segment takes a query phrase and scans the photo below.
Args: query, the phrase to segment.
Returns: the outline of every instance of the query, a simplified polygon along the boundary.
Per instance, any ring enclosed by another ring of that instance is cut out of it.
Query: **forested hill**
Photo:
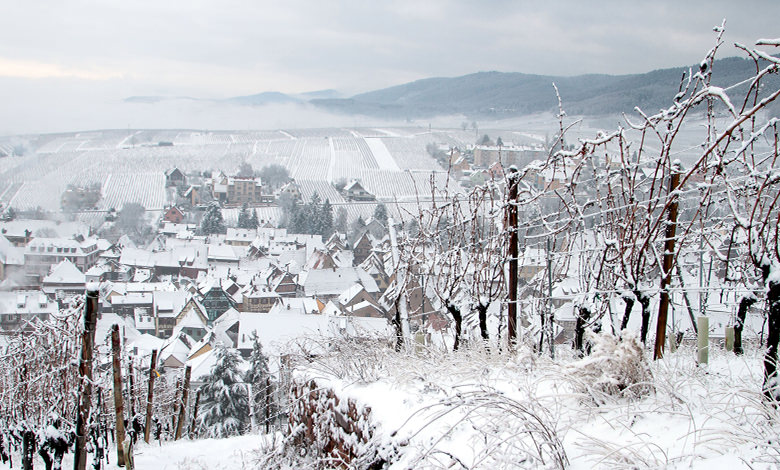
[[[463,114],[470,117],[510,117],[557,109],[557,100],[552,83],[557,85],[566,111],[570,114],[599,115],[631,111],[637,106],[650,113],[669,106],[678,89],[683,73],[698,72],[699,64],[691,67],[678,67],[631,75],[584,75],[571,77],[534,75],[519,73],[483,72],[452,78],[431,78],[357,95],[347,99],[314,99],[312,103],[332,111],[392,118],[419,118],[440,115]],[[713,65],[713,85],[724,86],[740,82],[756,72],[753,60],[731,57],[718,60]],[[734,102],[747,90],[745,86],[730,93]],[[776,74],[769,80],[780,81]],[[774,106],[775,114],[780,106]]]

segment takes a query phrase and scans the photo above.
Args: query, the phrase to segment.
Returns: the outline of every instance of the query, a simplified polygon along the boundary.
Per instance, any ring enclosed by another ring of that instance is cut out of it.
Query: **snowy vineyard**
[[[446,178],[445,172],[426,151],[426,146],[435,140],[464,146],[469,139],[461,141],[445,133],[418,135],[387,130],[365,133],[371,137],[363,137],[359,130],[329,129],[227,132],[173,131],[152,130],[100,131],[62,136],[39,136],[25,156],[0,159],[0,199],[4,206],[22,210],[60,211],[60,195],[69,185],[82,186],[98,183],[103,188],[98,210],[119,209],[126,203],[139,202],[148,209],[159,209],[172,202],[166,199],[164,173],[174,167],[188,173],[219,170],[233,175],[245,161],[257,169],[274,164],[284,165],[290,175],[305,186],[304,197],[310,197],[315,190],[335,203],[343,201],[332,185],[340,180],[360,179],[369,192],[386,201],[415,199],[420,191],[426,192],[431,174],[441,184]]]
[[[50,468],[60,468],[65,455],[71,453],[83,470],[88,459],[94,468],[126,463],[125,451],[140,443],[174,441],[182,438],[221,437],[239,434],[259,426],[269,427],[277,420],[274,391],[278,387],[269,375],[267,361],[256,341],[248,369],[238,370],[239,357],[235,351],[217,348],[217,361],[205,383],[198,385],[191,398],[190,366],[178,369],[167,368],[154,349],[149,358],[125,347],[120,327],[109,319],[98,321],[97,296],[76,297],[71,305],[48,320],[37,319],[5,337],[0,364],[0,464],[31,469],[39,457]],[[244,418],[236,420],[222,418],[240,413]]]

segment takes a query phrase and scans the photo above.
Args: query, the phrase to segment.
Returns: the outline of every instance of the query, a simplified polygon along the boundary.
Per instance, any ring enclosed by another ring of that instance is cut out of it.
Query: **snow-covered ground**
[[[297,378],[315,379],[318,386],[335,390],[338,397],[370,408],[373,437],[368,445],[390,460],[389,468],[559,468],[559,463],[570,469],[613,468],[653,468],[709,470],[776,469],[780,464],[780,412],[765,403],[761,394],[762,352],[750,349],[743,357],[717,348],[711,351],[709,365],[696,365],[692,348],[682,348],[657,362],[646,359],[627,368],[619,361],[598,364],[605,358],[598,353],[578,360],[568,348],[560,348],[555,361],[523,349],[514,355],[477,348],[456,353],[437,351],[396,353],[389,349],[358,347],[307,365],[296,374]],[[273,447],[268,436],[248,435],[225,439],[185,440],[151,445],[141,444],[134,450],[136,468],[175,469],[233,469],[274,468],[300,468],[313,462],[296,460],[300,450],[263,458],[263,453]],[[630,385],[634,397],[603,392],[613,381],[638,371],[647,379]],[[629,358],[628,350],[612,350],[609,357]],[[116,468],[113,449],[108,468]],[[73,463],[70,453],[64,463],[66,469]],[[14,456],[15,469],[21,462]]]
[[[369,147],[380,169],[388,171],[401,171],[396,162],[380,138],[366,138],[365,141]]]
[[[556,468],[560,462],[570,469],[614,468],[775,469],[780,465],[780,444],[775,440],[780,430],[780,414],[761,400],[762,359],[756,350],[742,357],[722,350],[712,351],[710,365],[696,365],[693,350],[685,347],[659,361],[642,361],[650,375],[628,387],[641,397],[618,396],[603,392],[604,386],[632,372],[618,363],[599,363],[604,357],[572,358],[570,350],[560,351],[556,362],[525,351],[514,356],[476,351],[406,357],[394,353],[364,354],[364,361],[352,357],[344,368],[335,367],[336,359],[302,374],[317,379],[317,386],[335,389],[339,398],[349,398],[370,408],[376,427],[374,437],[376,446],[395,461],[391,468]],[[627,354],[619,351],[610,357]]]
[[[258,453],[266,444],[272,442],[272,437],[265,435],[250,434],[226,439],[181,440],[160,445],[154,442],[147,444],[140,440],[133,452],[135,469],[171,470],[230,470],[255,469]],[[116,451],[112,448],[109,460],[109,464],[102,467],[107,469],[122,468],[116,465]],[[63,460],[63,468],[73,468],[73,453],[68,453]],[[21,461],[14,455],[14,468],[21,468]],[[38,459],[35,463],[35,468],[45,468],[42,460]],[[0,469],[10,469],[9,463],[0,463]]]

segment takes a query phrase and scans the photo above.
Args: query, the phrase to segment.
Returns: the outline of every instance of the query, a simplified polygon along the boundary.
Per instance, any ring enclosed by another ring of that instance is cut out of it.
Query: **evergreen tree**
[[[225,233],[226,231],[223,217],[220,206],[216,201],[212,201],[208,207],[201,223],[201,233],[206,234]]]
[[[363,231],[366,226],[366,224],[361,215],[351,224],[351,237],[350,237],[353,242],[356,241]]]
[[[382,203],[379,203],[376,207],[374,213],[372,217],[381,223],[386,227],[387,227],[388,218],[386,206]]]
[[[250,217],[249,222],[249,227],[247,228],[256,229],[259,225],[259,223],[257,214],[256,209],[253,209],[252,214]]]
[[[249,360],[250,366],[245,375],[244,379],[246,383],[251,385],[252,395],[250,398],[251,412],[253,413],[255,423],[263,423],[267,429],[271,422],[271,418],[273,414],[272,391],[272,384],[268,364],[268,359],[263,352],[262,348],[262,344],[257,336],[256,332],[253,331],[250,338],[252,342],[252,351]]]
[[[407,222],[406,227],[407,234],[411,237],[417,237],[419,234],[419,222],[414,217]]]
[[[199,427],[210,437],[219,438],[243,434],[247,429],[249,422],[249,402],[246,385],[242,379],[239,367],[241,360],[236,350],[219,345],[215,350],[216,360],[211,372],[207,377],[205,385],[201,388],[202,412],[199,416]]]
[[[334,230],[342,234],[346,234],[348,229],[347,222],[347,213],[345,207],[339,207],[336,213],[336,219],[334,223]]]
[[[333,216],[333,209],[328,199],[324,203],[321,208],[321,212],[320,223],[321,229],[319,233],[324,237],[329,237],[333,232],[334,225]]]
[[[238,228],[250,228],[250,217],[247,203],[244,203],[242,206],[238,216]]]
[[[321,210],[322,212],[321,203],[321,199],[316,191],[312,196],[310,203],[307,206],[308,213],[306,231],[303,233],[312,234],[317,234],[321,233],[322,229]]]

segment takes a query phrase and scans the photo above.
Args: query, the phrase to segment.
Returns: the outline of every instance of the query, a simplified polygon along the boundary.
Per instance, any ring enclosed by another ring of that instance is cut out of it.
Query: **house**
[[[159,234],[167,237],[185,240],[189,240],[194,239],[197,228],[196,224],[177,223],[167,222],[163,222],[161,227],[157,230]]]
[[[281,188],[279,192],[280,197],[285,194],[289,196],[293,201],[300,201],[302,198],[300,188],[297,183],[293,181],[289,181],[288,183],[284,184]]]
[[[42,291],[48,295],[52,299],[56,297],[71,295],[84,294],[86,287],[86,276],[70,260],[65,259],[53,268],[50,274],[43,279],[42,286]]]
[[[256,177],[241,177],[238,176],[229,178],[227,186],[227,203],[232,205],[255,204],[262,202],[262,185],[260,179]]]
[[[356,180],[353,180],[345,186],[343,190],[343,193],[346,199],[352,201],[373,201],[376,199],[374,195],[370,193]]]
[[[205,310],[198,302],[191,298],[190,300],[175,318],[175,326],[172,334],[175,335],[177,331],[182,331],[196,341],[199,341],[207,335],[207,323],[208,321]]]
[[[239,206],[243,204],[254,205],[267,202],[267,198],[264,198],[262,191],[262,184],[260,179],[256,177],[244,177],[240,176],[230,177],[221,172],[212,178],[212,191],[214,199],[221,203],[235,206]]]
[[[18,219],[16,220],[0,222],[0,234],[4,235],[14,246],[20,247],[25,246],[34,238],[48,237],[53,238],[76,239],[84,239],[88,238],[90,234],[90,230],[89,226],[79,222],[62,222],[50,220],[40,220]]]
[[[363,229],[364,232],[369,234],[375,239],[381,239],[387,236],[388,230],[386,226],[381,222],[372,216],[366,223],[365,227]]]
[[[353,261],[354,265],[359,265],[365,261],[369,256],[374,248],[372,243],[367,233],[365,231],[355,243],[352,250],[354,254]]]
[[[122,296],[117,294],[108,296],[107,300],[111,306],[106,306],[106,310],[115,314],[126,317],[135,316],[137,309],[143,309],[154,318],[154,306],[153,293],[149,292],[128,292]]]
[[[164,222],[168,222],[176,224],[180,224],[184,220],[185,216],[184,212],[179,208],[174,205],[167,208],[164,213],[162,219]]]
[[[267,286],[257,285],[249,285],[243,292],[243,301],[241,311],[247,312],[268,313],[280,297],[280,295]]]
[[[343,314],[347,315],[364,317],[385,318],[384,313],[376,301],[373,295],[369,294],[361,284],[355,284],[340,294],[335,302],[338,307]]]
[[[166,187],[176,186],[180,186],[186,184],[186,177],[182,171],[177,168],[167,170],[165,173],[166,183]]]
[[[305,297],[298,297],[296,298],[279,298],[272,308],[269,313],[274,314],[284,313],[301,314],[320,314],[324,305],[316,299]]]
[[[269,279],[269,284],[272,291],[282,297],[295,297],[298,289],[298,285],[295,276],[288,272],[282,272]]]
[[[346,246],[344,241],[338,233],[334,232],[330,237],[325,244],[327,249],[329,253],[336,251],[340,251],[345,250]]]
[[[90,238],[79,241],[75,239],[55,238],[36,238],[29,242],[24,251],[25,269],[28,275],[36,277],[41,277],[47,273],[52,266],[67,260],[74,264],[81,272],[85,272],[95,264],[99,256],[97,239]]]
[[[227,228],[225,240],[225,245],[247,247],[251,245],[253,241],[257,238],[258,234],[256,229],[232,228]]]
[[[378,293],[379,289],[372,277],[360,268],[352,267],[346,268],[338,268],[326,270],[310,270],[301,272],[298,279],[299,289],[299,293],[307,297],[314,297],[319,298],[325,301],[334,299],[341,294],[347,289],[358,283],[362,285],[368,293],[374,295]]]
[[[104,259],[101,255],[101,260],[94,266],[85,272],[86,282],[100,282],[109,281],[128,282],[133,278],[134,270],[132,267],[122,265],[116,260],[108,258]]]
[[[390,279],[385,270],[385,264],[380,254],[372,250],[371,254],[358,266],[372,277],[376,283],[381,293],[385,292],[389,285]]]
[[[161,349],[158,358],[159,368],[164,369],[169,368],[178,369],[183,367],[190,355],[191,348],[198,342],[181,331],[175,335],[170,337],[165,343]]]
[[[408,303],[407,310],[411,323],[418,328],[430,327],[444,329],[449,322],[439,311],[435,306],[431,295],[423,289],[417,279],[410,277],[406,284],[407,299]],[[379,305],[385,309],[391,318],[396,316],[397,312],[397,307],[393,293],[396,282],[394,279],[390,286],[383,296],[378,301]]]
[[[529,282],[540,272],[546,269],[546,250],[538,248],[532,248],[530,247],[525,249],[519,257],[519,266],[518,277],[519,281],[525,283]]]
[[[230,308],[226,311],[218,318],[214,322],[211,330],[214,335],[214,339],[218,342],[228,347],[237,348],[239,329],[239,323],[242,314],[235,309]]]
[[[204,326],[208,321],[207,314],[205,308],[196,297],[188,297],[184,305],[179,308],[173,315],[173,325],[170,330],[179,325],[185,318],[190,317],[197,319],[202,319]],[[193,321],[191,319],[187,321]]]
[[[182,290],[176,290],[174,291],[155,291],[152,293],[153,301],[153,314],[155,319],[165,318],[162,325],[168,335],[172,333],[172,327],[169,323],[171,318],[174,318],[174,326],[180,312],[184,309],[190,299],[191,295],[187,292]],[[159,320],[156,320],[158,331],[160,327]]]
[[[187,202],[190,206],[194,207],[199,205],[203,202],[202,200],[201,193],[202,189],[201,186],[190,185],[187,190],[183,193],[183,197]]]
[[[459,151],[454,151],[450,158],[450,163],[452,170],[462,172],[466,172],[471,170],[471,167],[467,160],[461,155]]]
[[[134,326],[140,333],[144,334],[157,335],[157,325],[156,318],[150,308],[146,307],[134,307],[133,312]]]
[[[39,291],[26,291],[24,292],[0,292],[0,329],[7,332],[14,331],[25,328],[28,323],[36,319],[47,320],[58,313],[58,306],[56,302],[51,302],[45,294]]]
[[[10,278],[21,277],[21,275],[24,271],[24,249],[13,245],[10,241],[5,238],[4,236],[0,235],[0,282]]]
[[[208,250],[207,258],[210,264],[222,263],[232,265],[236,267],[238,266],[240,258],[231,245],[218,245],[210,244],[206,246]]]
[[[206,311],[207,321],[210,326],[219,316],[228,310],[236,307],[236,302],[222,287],[219,282],[211,281],[201,290],[201,296],[200,301]]]
[[[312,255],[308,259],[303,269],[332,269],[338,266],[333,257],[330,253],[319,249],[316,249]]]

